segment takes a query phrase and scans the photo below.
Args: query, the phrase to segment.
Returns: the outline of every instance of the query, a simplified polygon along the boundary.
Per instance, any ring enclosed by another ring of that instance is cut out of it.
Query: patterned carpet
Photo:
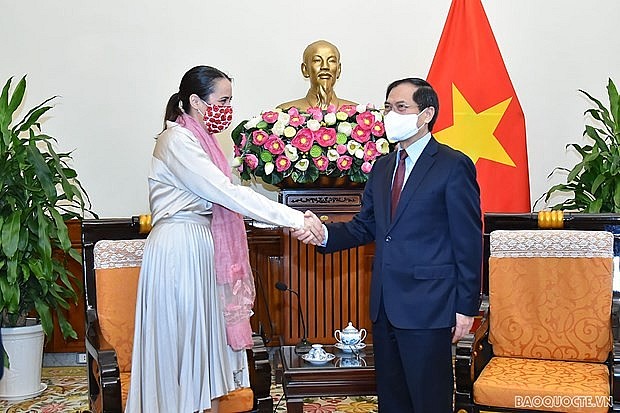
[[[0,413],[88,413],[86,367],[49,367],[42,370],[42,381],[49,386],[41,396],[30,400],[15,402],[0,401]],[[307,399],[304,404],[304,413],[369,413],[377,411],[376,397],[339,397],[337,398],[325,398]],[[271,390],[274,401],[275,412],[286,412],[286,401],[282,399],[282,387],[274,384]]]

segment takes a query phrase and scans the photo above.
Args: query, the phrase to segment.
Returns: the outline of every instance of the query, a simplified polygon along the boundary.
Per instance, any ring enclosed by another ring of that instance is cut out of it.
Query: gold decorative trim
[[[563,211],[559,210],[552,211],[540,211],[538,214],[538,227],[542,229],[562,229],[564,225],[564,216]]]
[[[142,234],[146,234],[150,232],[152,228],[152,225],[151,214],[141,214],[139,217],[139,233]]]

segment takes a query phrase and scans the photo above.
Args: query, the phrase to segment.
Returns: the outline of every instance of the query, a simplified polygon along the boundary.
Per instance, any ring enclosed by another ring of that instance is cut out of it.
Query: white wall
[[[450,5],[450,0],[375,0],[320,3],[313,11],[312,3],[271,0],[211,2],[204,0],[159,0],[143,1],[109,0],[104,2],[29,0],[0,0],[0,81],[28,74],[27,109],[53,94],[62,96],[43,124],[43,130],[59,139],[60,150],[74,150],[75,167],[93,202],[95,211],[103,217],[126,216],[148,212],[146,177],[154,135],[161,130],[164,106],[169,96],[177,90],[182,73],[196,64],[209,64],[222,69],[234,78],[235,123],[284,101],[304,96],[308,86],[299,71],[302,50],[312,41],[322,38],[337,44],[342,54],[343,73],[336,89],[340,98],[382,104],[386,84],[400,77],[427,75]],[[577,156],[565,152],[566,143],[580,141],[584,122],[583,113],[589,103],[576,91],[583,88],[599,98],[606,98],[605,86],[610,76],[620,84],[620,38],[616,30],[620,9],[618,0],[577,1],[549,0],[482,0],[526,117],[532,202],[561,178],[546,180],[555,165],[572,166]],[[230,152],[228,136],[221,136]]]

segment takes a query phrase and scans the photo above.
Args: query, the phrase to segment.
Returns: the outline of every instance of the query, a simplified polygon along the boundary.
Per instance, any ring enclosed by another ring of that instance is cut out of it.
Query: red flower
[[[307,109],[307,113],[311,114],[314,120],[321,121],[323,118],[323,111],[319,108],[315,107],[311,107]]]
[[[369,161],[375,159],[379,154],[379,153],[376,147],[376,143],[371,141],[365,143],[364,150],[364,161]]]
[[[297,134],[291,141],[292,145],[299,150],[304,152],[308,152],[312,146],[314,140],[312,131],[307,128],[302,128]]]
[[[301,116],[299,113],[298,109],[293,107],[293,108],[289,109],[288,114],[290,115],[289,124],[290,126],[295,127],[302,125],[305,121],[305,117]]]
[[[344,105],[340,107],[339,111],[341,111],[345,113],[350,117],[354,115],[357,112],[356,107],[355,105]]]
[[[314,134],[315,139],[320,146],[325,147],[330,147],[336,143],[336,131],[332,128],[320,127]]]
[[[252,133],[252,143],[258,146],[261,146],[268,140],[269,136],[267,133],[262,130],[257,130]]]
[[[277,136],[275,135],[271,135],[267,141],[264,146],[270,153],[275,154],[280,154],[284,152],[285,145],[283,141]]]
[[[372,127],[371,130],[372,135],[376,136],[377,137],[381,137],[384,135],[385,131],[385,129],[383,123],[379,121],[376,121]]]
[[[270,111],[269,111],[262,114],[262,118],[265,122],[270,123],[274,123],[277,121],[278,117],[278,112]]]
[[[356,125],[353,130],[351,134],[351,137],[355,140],[361,143],[363,143],[367,142],[370,138],[370,130],[366,130],[360,127],[360,125]]]
[[[322,155],[317,158],[313,159],[315,165],[319,171],[325,171],[329,165],[329,161],[326,156]]]
[[[290,168],[291,162],[286,156],[282,155],[281,155],[276,159],[275,164],[277,172],[281,172],[285,171]]]
[[[255,170],[258,165],[258,158],[253,154],[247,154],[244,159],[244,160],[246,164],[250,169],[251,170]]]
[[[350,169],[353,163],[351,156],[345,155],[340,157],[337,161],[337,166],[341,171],[345,171]]]
[[[360,128],[361,128],[365,130],[369,130],[373,127],[375,122],[375,118],[373,114],[369,112],[366,112],[356,115],[356,121]]]

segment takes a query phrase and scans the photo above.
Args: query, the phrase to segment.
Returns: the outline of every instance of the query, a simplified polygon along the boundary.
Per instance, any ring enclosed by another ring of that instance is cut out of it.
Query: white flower
[[[279,119],[274,123],[274,124],[272,128],[272,133],[277,136],[281,136],[283,134],[286,127],[286,124]]]
[[[372,113],[375,119],[375,121],[382,121],[383,119],[383,118],[382,114],[378,111],[373,111],[370,113]]]
[[[356,158],[361,159],[364,157],[364,150],[362,148],[358,148],[360,149],[355,150],[354,155]]]
[[[310,119],[309,121],[308,119],[307,125],[308,129],[309,129],[314,132],[315,131],[316,131],[321,127],[320,122],[314,119]]]
[[[340,156],[337,151],[337,150],[333,148],[328,150],[326,155],[329,161],[336,161]]]
[[[271,162],[267,162],[264,167],[265,173],[266,175],[270,175],[273,171],[275,167],[275,165]]]
[[[288,113],[280,112],[278,116],[278,122],[283,122],[286,127],[288,125],[290,120],[290,116]]]
[[[380,138],[376,140],[376,147],[379,153],[383,154],[387,154],[389,151],[389,145],[388,141],[384,138]]]
[[[255,116],[248,120],[249,121],[245,124],[245,128],[246,130],[248,129],[255,128],[260,121],[262,121],[262,117],[260,116]]]
[[[324,120],[327,125],[334,125],[336,122],[336,114],[334,113],[328,113],[324,116]]]
[[[367,106],[364,104],[358,104],[356,107],[356,111],[360,113],[362,113],[366,111],[367,110]]]
[[[232,163],[232,168],[236,168],[242,165],[243,161],[243,158],[240,156],[236,157],[234,157]]]
[[[306,171],[308,168],[309,164],[309,160],[307,159],[301,159],[295,164],[295,168],[301,171]]]
[[[360,149],[361,149],[361,145],[359,142],[352,140],[350,140],[347,144],[347,150],[350,155],[354,155],[357,150]],[[362,151],[362,157],[363,155],[363,149]]]
[[[287,126],[284,130],[284,136],[288,138],[291,138],[295,136],[297,132],[295,128],[291,126]]]
[[[295,147],[291,144],[287,144],[284,151],[285,155],[291,162],[295,162],[299,159],[298,155],[298,151],[296,147]]]
[[[342,122],[338,125],[337,130],[337,131],[346,135],[346,136],[350,136],[352,131],[352,127],[350,123],[348,122]]]

